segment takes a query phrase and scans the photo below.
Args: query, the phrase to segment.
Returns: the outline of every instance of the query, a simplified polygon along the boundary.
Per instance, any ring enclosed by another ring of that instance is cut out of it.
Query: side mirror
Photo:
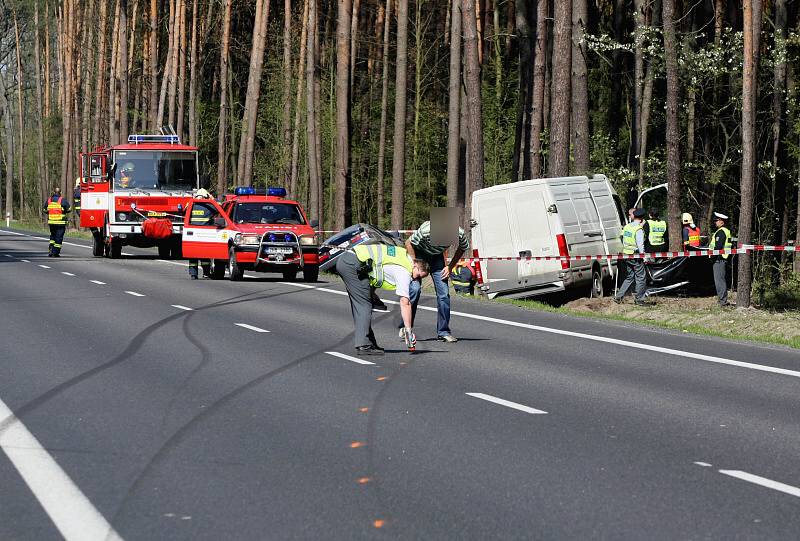
[[[115,163],[113,164],[112,164],[108,171],[108,181],[112,181],[114,176],[117,169],[117,164]]]
[[[315,229],[319,227],[319,221],[315,219],[310,221],[310,226]]]
[[[214,225],[218,228],[224,228],[226,225],[226,221],[224,217],[218,216],[214,218]]]
[[[181,213],[183,212],[184,208],[182,204],[178,204],[177,209],[178,212]]]

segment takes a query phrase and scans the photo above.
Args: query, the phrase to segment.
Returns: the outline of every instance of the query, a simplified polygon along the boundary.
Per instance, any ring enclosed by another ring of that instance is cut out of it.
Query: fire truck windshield
[[[114,174],[114,190],[142,190],[189,191],[197,186],[196,154],[192,152],[132,150],[128,151],[116,151],[113,156],[116,167]]]
[[[245,223],[266,224],[280,224],[301,225],[306,223],[299,208],[295,205],[287,203],[265,203],[261,202],[257,203],[237,203],[232,210],[232,219],[239,224]]]

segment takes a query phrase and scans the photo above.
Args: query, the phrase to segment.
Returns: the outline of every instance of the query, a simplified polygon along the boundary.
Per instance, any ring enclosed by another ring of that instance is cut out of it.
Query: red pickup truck
[[[229,280],[241,280],[245,270],[282,273],[285,280],[294,280],[298,272],[302,272],[304,281],[317,282],[319,271],[319,246],[314,228],[316,224],[309,222],[304,211],[298,202],[286,199],[286,191],[282,188],[257,189],[250,187],[239,187],[221,203],[210,199],[193,199],[186,210],[182,238],[183,257],[193,259],[210,260],[210,275],[212,279],[222,279],[227,269]]]

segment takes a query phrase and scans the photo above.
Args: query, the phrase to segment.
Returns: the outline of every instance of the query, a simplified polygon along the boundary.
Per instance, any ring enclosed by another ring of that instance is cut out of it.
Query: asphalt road
[[[800,353],[793,350],[573,318],[466,299],[454,299],[453,332],[462,339],[456,345],[435,342],[435,311],[421,310],[417,319],[418,353],[408,354],[394,332],[394,313],[376,315],[375,330],[388,355],[352,360],[352,317],[340,283],[324,278],[319,284],[285,283],[273,275],[257,275],[242,282],[190,280],[183,262],[158,260],[150,251],[125,249],[133,255],[120,260],[93,259],[85,241],[68,239],[60,259],[46,258],[46,239],[2,230],[0,234],[0,448],[0,539],[211,539],[798,539],[800,535]]]

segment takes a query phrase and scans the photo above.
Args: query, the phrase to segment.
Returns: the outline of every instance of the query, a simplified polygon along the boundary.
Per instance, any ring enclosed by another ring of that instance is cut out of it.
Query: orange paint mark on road
[[[363,413],[365,413],[369,412],[369,408],[367,407],[361,407],[363,408],[359,408],[359,411]]]
[[[357,482],[360,484],[366,484],[372,480],[368,477],[362,477],[357,480]]]
[[[375,528],[381,528],[385,525],[385,521],[380,519],[378,519],[374,521],[373,524]]]
[[[381,376],[375,379],[378,381],[383,381],[387,379],[387,377],[385,376]]]
[[[363,442],[358,441],[354,441],[350,443],[350,448],[359,448],[365,445],[365,443]]]

